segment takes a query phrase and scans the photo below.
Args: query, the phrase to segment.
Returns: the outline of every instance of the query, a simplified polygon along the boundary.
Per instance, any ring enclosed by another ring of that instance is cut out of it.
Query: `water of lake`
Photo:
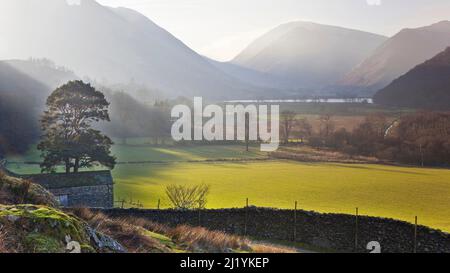
[[[225,103],[268,103],[266,104],[275,103],[364,103],[373,104],[373,99],[371,98],[313,98],[311,99],[283,99],[261,100],[235,100],[225,101]]]

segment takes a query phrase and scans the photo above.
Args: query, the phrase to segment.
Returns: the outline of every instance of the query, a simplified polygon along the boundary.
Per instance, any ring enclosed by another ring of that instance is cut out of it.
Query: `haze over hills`
[[[80,79],[72,72],[57,66],[49,60],[7,60],[5,61],[0,61],[0,98],[6,99],[7,96],[10,101],[14,100],[13,104],[20,108],[16,111],[23,113],[32,111],[43,111],[46,99],[54,89],[71,80]],[[26,107],[19,106],[22,102]]]
[[[0,61],[0,95],[14,95],[21,96],[25,99],[30,96],[38,95],[39,93],[46,92],[49,88],[42,83],[19,71],[15,68],[9,63],[4,61]]]
[[[18,61],[11,63],[16,69],[53,88],[64,81],[80,77],[90,79],[95,85],[123,87],[131,95],[140,100],[151,101],[153,97],[166,98],[202,96],[207,99],[216,100],[302,97],[351,93],[355,96],[369,96],[415,66],[434,56],[450,45],[450,22],[446,21],[422,28],[404,30],[388,40],[383,36],[356,30],[307,22],[293,22],[281,25],[256,40],[232,61],[227,63],[218,62],[199,55],[175,37],[138,12],[124,8],[112,8],[103,6],[92,0],[83,0],[80,5],[68,5],[66,0],[3,0],[0,4],[0,36],[5,42],[0,44],[0,60],[13,59],[45,58],[74,71],[58,71],[68,75],[58,75],[53,71],[45,72],[39,69],[35,70]]]
[[[163,91],[168,97],[201,95],[213,99],[252,97],[258,96],[257,89],[230,76],[218,69],[166,31],[139,13],[125,8],[111,8],[100,5],[93,0],[83,0],[80,5],[68,5],[65,0],[3,0],[0,4],[0,35],[5,42],[0,44],[0,59],[11,59],[46,58],[71,69],[81,77],[87,76],[93,80],[111,84],[134,82],[145,84],[149,87]]]
[[[286,85],[294,89],[309,88],[321,88],[336,82],[355,66],[361,62],[376,48],[387,39],[386,37],[366,32],[307,22],[291,22],[280,26],[272,30],[258,39],[250,45],[231,62],[238,65],[265,73],[272,74],[282,79]]]
[[[386,86],[398,77],[404,74],[417,65],[422,63],[443,51],[446,47],[450,46],[450,21],[444,21],[429,26],[413,29],[404,29],[388,40],[382,45],[360,65],[340,81],[340,84],[358,92],[364,91],[368,94],[372,94],[376,91]]]
[[[39,110],[43,108],[39,108],[38,105],[44,105],[45,97],[43,94],[47,94],[51,89],[40,82],[24,74],[17,70],[8,63],[0,61],[0,158],[3,154],[21,152],[25,151],[38,135],[38,125],[37,121],[39,116]]]
[[[379,91],[374,97],[375,103],[390,106],[431,109],[436,110],[450,110],[450,46],[445,51],[424,63],[419,65],[404,75],[394,81],[385,88]]]
[[[268,88],[277,88],[290,89],[290,86],[284,81],[281,78],[269,73],[260,72],[256,70],[248,68],[229,62],[222,62],[218,61],[205,57],[206,60],[215,66],[219,69],[231,76],[239,80],[255,86],[263,87]]]
[[[26,151],[29,145],[33,144],[41,133],[39,127],[39,120],[45,108],[45,103],[47,98],[53,90],[69,81],[80,79],[74,73],[56,65],[48,60],[37,60],[16,60],[0,61],[0,157],[7,153],[18,153]],[[130,84],[107,87],[93,83],[97,89],[103,92],[111,104],[110,111],[111,124],[101,124],[95,128],[107,129],[112,135],[131,134],[145,130],[153,132],[161,128],[156,126],[154,120],[168,120],[166,116],[161,117],[161,113],[149,106],[144,96],[140,96],[139,92],[146,92],[146,95],[157,97],[154,90],[149,90],[144,87]],[[122,111],[126,111],[126,121],[122,121],[124,115]],[[119,92],[127,89],[127,94]]]
[[[76,80],[80,78],[69,70],[63,67],[59,67],[50,60],[41,59],[39,60],[7,60],[2,62],[9,65],[17,71],[43,84],[47,87],[49,87],[44,89],[51,91],[71,80]],[[44,94],[45,96],[49,94]]]

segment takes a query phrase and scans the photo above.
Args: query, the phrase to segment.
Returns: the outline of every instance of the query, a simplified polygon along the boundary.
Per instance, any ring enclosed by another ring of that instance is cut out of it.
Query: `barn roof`
[[[67,174],[65,173],[40,174],[26,175],[20,175],[21,178],[27,179],[44,187],[48,189],[58,189],[76,187],[94,186],[107,185],[113,185],[113,179],[110,171],[93,171],[89,172],[83,172]]]

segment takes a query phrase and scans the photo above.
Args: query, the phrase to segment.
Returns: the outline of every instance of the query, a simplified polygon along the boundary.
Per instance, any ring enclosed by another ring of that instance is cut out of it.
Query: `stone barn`
[[[13,173],[5,168],[6,163],[4,160],[0,162],[0,170],[11,176],[26,179],[42,186],[52,193],[60,202],[61,206],[68,207],[110,208],[114,208],[114,182],[110,171],[97,171],[74,173],[68,174],[64,173],[46,174],[21,175]]]
[[[22,178],[27,179],[34,183],[41,185],[48,190],[58,199],[62,206],[67,207],[81,207],[79,206],[94,208],[112,208],[114,205],[113,179],[110,171],[93,171],[91,172],[85,172],[66,174],[65,173],[51,174],[21,175]]]

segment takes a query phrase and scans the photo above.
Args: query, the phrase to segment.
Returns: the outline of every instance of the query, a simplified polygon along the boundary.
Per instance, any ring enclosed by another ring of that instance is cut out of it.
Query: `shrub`
[[[181,209],[185,210],[192,209],[202,209],[206,207],[208,193],[209,195],[210,187],[207,185],[204,184],[195,186],[174,185],[170,185],[166,187],[166,193],[169,199],[173,205],[176,209]]]

